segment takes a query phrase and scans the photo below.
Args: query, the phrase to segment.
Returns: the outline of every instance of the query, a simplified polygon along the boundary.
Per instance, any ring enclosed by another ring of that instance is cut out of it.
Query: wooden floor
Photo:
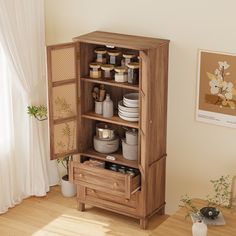
[[[52,236],[99,236],[146,236],[156,235],[155,230],[168,216],[153,216],[149,225],[148,230],[141,230],[139,227],[138,220],[93,207],[86,206],[86,212],[80,212],[76,210],[76,198],[64,198],[60,193],[59,187],[52,187],[51,190],[46,197],[37,198],[33,197],[25,200],[19,205],[9,210],[7,213],[0,215],[0,236],[24,236],[28,235],[41,236],[43,235]]]

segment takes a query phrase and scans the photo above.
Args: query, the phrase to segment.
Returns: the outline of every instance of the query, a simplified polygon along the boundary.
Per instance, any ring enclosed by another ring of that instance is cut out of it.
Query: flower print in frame
[[[229,54],[217,52],[206,51],[200,50],[199,53],[198,78],[198,87],[197,108],[197,112],[196,116],[198,121],[204,121],[210,123],[236,128],[236,54]]]

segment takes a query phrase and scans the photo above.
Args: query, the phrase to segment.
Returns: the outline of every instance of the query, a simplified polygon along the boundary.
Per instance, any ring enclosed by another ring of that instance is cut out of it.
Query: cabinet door
[[[50,139],[50,147],[51,159],[55,159],[61,157],[78,153],[78,100],[77,57],[78,51],[75,43],[67,43],[67,44],[48,46],[47,49],[48,77],[48,88],[49,110]]]

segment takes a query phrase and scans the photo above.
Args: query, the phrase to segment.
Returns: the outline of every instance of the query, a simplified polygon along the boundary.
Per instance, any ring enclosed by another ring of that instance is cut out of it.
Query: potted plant
[[[61,191],[63,196],[66,197],[71,197],[75,196],[76,190],[76,189],[75,185],[69,182],[69,163],[71,159],[72,161],[72,156],[64,156],[57,159],[58,164],[62,163],[63,168],[64,166],[66,170],[66,174],[62,176],[61,181]],[[43,121],[48,119],[47,114],[47,107],[43,105],[36,106],[34,105],[32,106],[28,106],[27,109],[27,113],[31,116],[35,118],[39,121]]]
[[[42,121],[47,120],[47,107],[43,105],[38,105],[40,106],[28,106],[27,109],[28,109],[27,112],[30,116],[35,117],[37,120]]]
[[[74,183],[69,182],[69,164],[73,157],[74,156],[64,156],[66,157],[58,158],[57,161],[58,163],[62,164],[62,165],[66,170],[66,174],[62,176],[61,181],[61,191],[63,196],[66,197],[71,197],[75,196],[76,192],[76,187]]]

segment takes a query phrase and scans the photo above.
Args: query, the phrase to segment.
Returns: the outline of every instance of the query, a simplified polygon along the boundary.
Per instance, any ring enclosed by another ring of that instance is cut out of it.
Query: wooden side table
[[[186,214],[186,210],[184,208],[180,208],[175,214],[171,216],[157,228],[153,231],[152,236],[156,235],[159,236],[191,236],[192,234],[192,220],[189,218],[185,218]],[[222,211],[224,218],[226,222],[226,225],[220,226],[208,226],[208,236],[236,236],[236,211],[234,212],[228,209],[223,209]],[[204,201],[199,199],[195,199],[193,203],[197,206],[203,207],[204,205]]]

